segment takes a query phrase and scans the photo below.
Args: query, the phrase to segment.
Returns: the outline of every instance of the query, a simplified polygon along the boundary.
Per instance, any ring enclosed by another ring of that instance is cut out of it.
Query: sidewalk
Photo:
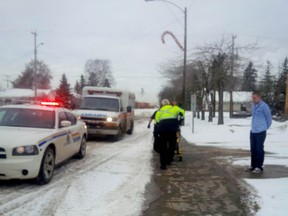
[[[184,147],[183,162],[175,162],[165,171],[159,170],[159,163],[157,154],[153,156],[154,172],[153,178],[146,190],[146,205],[147,209],[144,211],[143,216],[183,216],[190,215],[209,216],[207,215],[220,216],[228,215],[235,216],[242,216],[252,215],[259,207],[255,201],[249,199],[249,192],[247,186],[238,174],[243,174],[243,167],[232,166],[224,157],[247,157],[249,152],[241,150],[226,149],[210,147],[201,147],[185,143]]]

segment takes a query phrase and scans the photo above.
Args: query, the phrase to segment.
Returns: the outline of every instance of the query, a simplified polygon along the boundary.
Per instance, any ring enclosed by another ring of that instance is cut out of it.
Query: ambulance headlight
[[[35,155],[39,154],[39,151],[36,145],[32,145],[28,146],[20,146],[13,149],[12,154],[14,156],[20,156]]]
[[[107,122],[112,122],[114,120],[110,117],[108,117],[107,120]]]

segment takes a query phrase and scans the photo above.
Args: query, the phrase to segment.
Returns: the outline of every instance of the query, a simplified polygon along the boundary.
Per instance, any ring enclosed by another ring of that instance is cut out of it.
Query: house
[[[251,96],[252,96],[252,92],[242,91],[234,91],[233,94],[233,109],[235,112],[240,111],[241,111],[241,105],[243,105],[247,108],[247,112],[251,110],[252,101]],[[228,112],[230,107],[230,93],[227,91],[225,91],[223,97],[223,110],[226,112]],[[216,110],[218,110],[218,103],[219,101],[218,92],[216,92]]]
[[[26,89],[14,88],[10,88],[12,89],[8,89],[0,90],[0,105],[16,104],[29,103],[34,100],[35,94],[34,90],[32,89]],[[49,89],[38,89],[37,92],[39,98],[47,98],[49,94],[52,91]]]

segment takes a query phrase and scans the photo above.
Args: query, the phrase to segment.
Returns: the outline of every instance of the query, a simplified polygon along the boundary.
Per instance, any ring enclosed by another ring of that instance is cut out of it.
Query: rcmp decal
[[[38,146],[40,147],[53,140],[64,136],[67,136],[66,141],[67,142],[63,145],[67,145],[72,143],[70,136],[71,133],[73,142],[77,142],[81,140],[81,137],[79,132],[74,133],[66,132],[59,132],[61,133],[57,133],[52,135],[45,138],[40,141],[39,142]]]
[[[78,132],[70,134],[72,135],[73,142],[77,142],[81,140],[80,133]]]
[[[49,142],[55,139],[66,135],[70,133],[64,132],[66,133],[61,132],[59,133],[57,133],[53,135],[49,136],[45,138],[40,141],[39,142],[38,146],[40,147],[47,143],[48,142]]]

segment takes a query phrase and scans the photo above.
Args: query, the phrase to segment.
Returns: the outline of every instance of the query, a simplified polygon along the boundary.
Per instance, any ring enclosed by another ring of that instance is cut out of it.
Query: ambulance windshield
[[[80,105],[80,109],[95,110],[108,111],[115,112],[119,112],[119,100],[115,98],[111,98],[93,97],[85,97],[82,101]]]

